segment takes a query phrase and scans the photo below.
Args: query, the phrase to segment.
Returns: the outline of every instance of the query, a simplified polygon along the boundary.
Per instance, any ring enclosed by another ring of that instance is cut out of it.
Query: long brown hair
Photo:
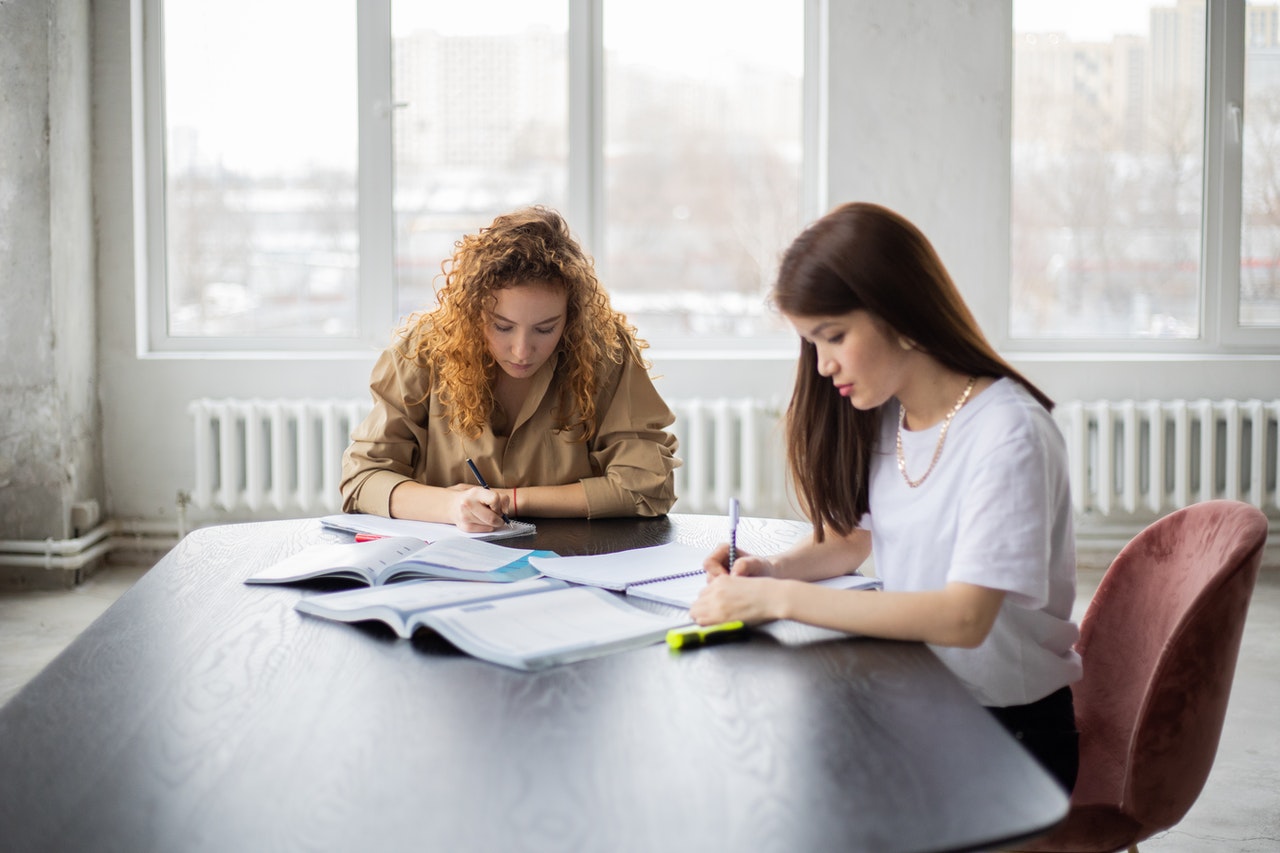
[[[1054,402],[998,355],[986,339],[931,244],[920,230],[898,213],[870,203],[849,203],[836,208],[806,228],[785,252],[771,298],[775,306],[790,317],[825,317],[865,310],[946,367],[970,376],[1009,377],[1021,383],[1049,411]],[[872,451],[878,437],[881,409],[860,411],[839,395],[832,383],[817,373],[815,345],[802,339],[794,389],[785,418],[788,466],[802,509],[814,525],[816,540],[822,541],[827,527],[842,536],[850,534],[869,507],[868,489]]]
[[[454,255],[442,265],[444,283],[437,292],[438,306],[430,312],[413,315],[400,332],[409,343],[408,355],[433,373],[433,382],[448,412],[450,428],[474,439],[493,414],[493,385],[499,368],[489,350],[483,331],[486,314],[494,306],[498,289],[540,282],[564,289],[567,296],[566,324],[559,346],[561,362],[557,370],[565,379],[559,413],[561,429],[580,430],[577,440],[588,440],[597,429],[596,397],[610,364],[621,364],[629,358],[644,366],[641,351],[647,347],[621,313],[612,309],[609,297],[595,275],[593,262],[572,236],[566,221],[556,212],[539,205],[496,217],[490,225],[456,242]]]

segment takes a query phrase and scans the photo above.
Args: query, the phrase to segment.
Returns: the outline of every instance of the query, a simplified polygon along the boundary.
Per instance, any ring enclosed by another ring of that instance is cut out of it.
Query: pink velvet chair
[[[1237,660],[1246,613],[1262,557],[1269,522],[1261,511],[1242,502],[1215,500],[1193,505],[1160,519],[1138,534],[1118,555],[1105,574],[1083,618],[1078,648],[1084,663],[1084,678],[1072,687],[1080,735],[1080,770],[1067,818],[1053,832],[1018,848],[1025,851],[1097,852],[1137,849],[1137,843],[1180,822],[1200,793],[1214,761]]]

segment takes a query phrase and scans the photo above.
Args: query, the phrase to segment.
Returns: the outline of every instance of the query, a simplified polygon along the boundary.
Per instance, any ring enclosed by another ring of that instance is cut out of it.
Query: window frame
[[[134,169],[145,178],[135,191],[135,233],[136,349],[138,357],[366,358],[370,347],[380,348],[396,322],[391,160],[391,54],[375,46],[391,44],[391,0],[362,0],[356,2],[360,109],[358,191],[360,256],[357,334],[346,337],[176,337],[168,334],[164,192],[165,139],[162,64],[163,0],[141,0],[143,25],[135,32],[142,64],[137,98],[144,108],[132,118],[143,145],[134,152]],[[1152,355],[1156,357],[1276,353],[1280,348],[1280,329],[1242,326],[1239,317],[1243,134],[1234,130],[1243,121],[1245,50],[1230,50],[1245,45],[1246,10],[1244,0],[1206,0],[1205,127],[1200,286],[1200,335],[1192,339],[1109,338],[1105,339],[1013,338],[1009,333],[1011,277],[968,299],[988,320],[994,344],[1013,357],[1067,358]],[[569,188],[565,213],[590,252],[603,232],[603,0],[565,0],[569,6]],[[827,209],[828,159],[827,0],[804,0],[803,209],[806,222]],[[713,341],[696,348],[687,343],[653,338],[654,351],[681,357],[720,357],[737,352],[793,354],[793,341]]]
[[[147,258],[137,279],[137,347],[139,357],[162,355],[176,358],[333,356],[342,353],[363,353],[371,346],[385,345],[390,307],[394,296],[390,156],[373,156],[391,150],[391,72],[389,52],[380,57],[368,47],[383,38],[390,42],[390,0],[352,1],[356,12],[357,40],[357,108],[359,117],[357,174],[359,259],[356,334],[345,336],[176,336],[169,333],[167,260],[165,79],[163,58],[164,0],[143,0],[142,55],[143,68],[142,169],[145,176],[145,220],[138,232],[145,235],[145,246],[138,246],[138,256]]]
[[[1245,37],[1245,0],[1206,0],[1205,104],[1201,223],[1200,310],[1198,338],[1182,339],[1132,338],[1014,338],[1010,333],[1010,310],[1012,275],[1003,290],[998,311],[998,348],[1012,355],[1040,354],[1087,355],[1137,354],[1141,353],[1195,355],[1274,353],[1280,345],[1280,328],[1247,327],[1239,323],[1240,268],[1242,224]]]
[[[136,277],[138,357],[213,357],[248,358],[366,357],[370,348],[381,348],[399,319],[395,308],[392,125],[393,103],[391,43],[391,0],[352,0],[357,14],[358,203],[359,260],[356,333],[349,336],[174,336],[168,332],[167,240],[165,206],[165,158],[166,120],[164,110],[163,27],[164,0],[143,0],[141,137],[144,141],[137,165],[145,176],[140,234],[145,236],[137,257],[146,259]],[[567,52],[569,68],[568,187],[565,214],[588,252],[597,255],[603,233],[604,188],[603,121],[604,99],[603,0],[565,0],[569,9]],[[824,210],[826,117],[825,28],[828,0],[803,0],[804,36],[802,217],[807,222]],[[717,354],[729,350],[760,351],[759,341],[710,342]],[[676,342],[650,338],[654,347],[673,352]],[[789,341],[776,341],[777,349],[790,355]]]

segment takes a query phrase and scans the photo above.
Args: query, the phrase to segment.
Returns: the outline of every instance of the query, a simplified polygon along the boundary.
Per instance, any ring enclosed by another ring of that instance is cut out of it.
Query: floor
[[[1264,570],[1251,604],[1227,716],[1214,768],[1197,802],[1179,825],[1142,843],[1145,853],[1223,853],[1228,850],[1258,853],[1280,849],[1280,737],[1276,737],[1280,691],[1280,569]],[[108,567],[70,591],[0,593],[0,706],[6,702],[146,571],[143,567]],[[1101,575],[1091,569],[1080,574],[1077,618],[1082,613]]]

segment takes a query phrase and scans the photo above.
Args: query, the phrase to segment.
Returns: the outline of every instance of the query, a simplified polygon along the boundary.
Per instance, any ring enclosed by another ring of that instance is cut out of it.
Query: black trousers
[[[1073,790],[1077,775],[1079,760],[1079,733],[1076,727],[1072,693],[1069,687],[1064,687],[1044,698],[1030,704],[1002,707],[987,707],[988,711],[1016,738],[1063,787],[1069,793]]]

